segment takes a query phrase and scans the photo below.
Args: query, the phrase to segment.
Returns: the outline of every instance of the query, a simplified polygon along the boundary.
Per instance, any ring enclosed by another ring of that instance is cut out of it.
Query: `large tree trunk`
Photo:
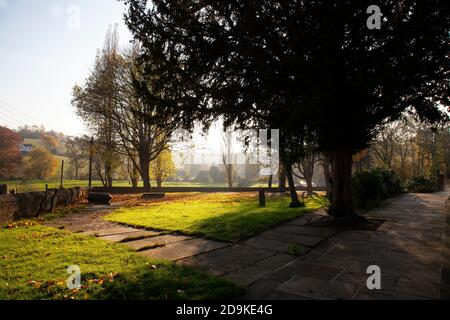
[[[232,188],[233,186],[234,174],[233,170],[234,172],[233,164],[226,164],[226,163],[224,164],[225,168],[226,180],[229,188]]]
[[[307,188],[307,193],[308,197],[312,197],[313,193],[312,178],[313,180],[314,171],[315,159],[316,155],[314,154],[310,154],[304,159],[303,164],[304,177],[306,182]]]
[[[329,160],[327,156],[323,155],[322,158],[322,162],[321,160],[323,170],[326,188],[326,194],[328,199],[331,200],[332,192],[331,181],[330,164]]]
[[[291,199],[291,203],[290,203],[289,207],[301,207],[305,204],[299,201],[297,193],[295,189],[295,185],[292,173],[292,165],[284,165],[285,170],[288,182]]]
[[[105,171],[106,185],[108,188],[112,187],[112,170],[111,166],[108,162],[106,163],[105,164]]]
[[[330,215],[340,219],[352,220],[361,218],[355,212],[353,204],[351,184],[352,166],[352,152],[349,150],[336,150],[328,152],[331,168],[332,194],[329,212]]]
[[[162,187],[162,179],[158,178],[157,181],[157,187],[160,188]]]
[[[149,170],[150,168],[150,162],[144,159],[140,158],[140,172],[143,183],[144,188],[148,189],[151,187]]]
[[[133,189],[134,188],[138,187],[139,175],[139,174],[138,170],[136,166],[133,161],[131,171],[131,178],[130,178]]]
[[[280,162],[279,171],[279,183],[278,187],[281,188],[285,189],[286,187],[286,175],[285,171],[283,167]]]
[[[75,175],[74,178],[76,180],[78,180],[79,176],[79,165],[78,161],[73,161],[75,174],[73,175]]]
[[[312,197],[313,195],[313,190],[312,179],[312,175],[308,175],[305,177],[307,188],[307,193],[308,197]]]

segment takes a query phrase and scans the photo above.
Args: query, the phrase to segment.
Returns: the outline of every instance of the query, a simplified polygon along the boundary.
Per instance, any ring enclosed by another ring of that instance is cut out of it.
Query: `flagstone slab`
[[[285,267],[280,269],[269,276],[270,279],[284,282],[289,280],[293,274],[298,274],[308,278],[313,278],[330,281],[335,278],[345,270],[344,268],[337,268],[319,264],[310,263],[306,263],[300,259]]]
[[[401,277],[398,283],[392,290],[393,292],[397,292],[402,294],[413,295],[424,298],[431,299],[437,299],[439,296],[439,284],[437,283],[429,282],[422,278],[410,279],[405,278]]]
[[[217,275],[228,273],[239,268],[249,265],[254,264],[259,261],[269,257],[274,256],[276,252],[248,247],[236,244],[217,250],[209,252],[196,256],[189,257],[188,259],[183,259],[180,263],[193,267],[197,267],[201,269]]]
[[[323,218],[323,216],[324,215],[311,213],[312,214],[307,214],[299,218],[297,218],[286,223],[288,225],[294,225],[303,226],[308,224],[319,220]]]
[[[381,248],[381,246],[376,244],[365,241],[354,241],[344,240],[337,244],[324,254],[325,258],[327,255],[336,256],[341,256],[359,258],[363,259],[371,256],[374,251]]]
[[[256,299],[267,299],[267,298],[270,294],[275,293],[276,288],[283,284],[279,281],[263,278],[246,288],[246,292],[244,296],[243,295],[243,299],[247,300]]]
[[[242,245],[246,246],[251,247],[267,250],[279,252],[286,252],[288,251],[289,243],[280,240],[270,239],[264,238],[260,236],[257,236],[243,242]]]
[[[121,242],[129,240],[131,241],[133,239],[143,237],[151,237],[155,235],[153,231],[138,230],[140,231],[134,231],[123,233],[108,235],[100,237],[97,237],[100,239],[109,241],[114,242]]]
[[[99,237],[111,235],[126,233],[138,231],[142,231],[140,230],[135,228],[129,227],[124,227],[118,226],[116,227],[108,228],[97,230],[92,230],[85,232],[85,234]]]
[[[274,291],[265,297],[265,299],[270,300],[314,300],[311,298],[302,296],[295,294],[296,295],[292,294],[286,293],[275,290],[276,291]]]
[[[323,280],[315,278],[310,278],[296,275],[286,282],[279,286],[276,290],[279,291],[290,294],[298,295],[304,297],[308,297],[314,299],[351,299],[356,294],[358,287],[353,284],[336,282]]]
[[[306,226],[284,225],[283,225],[276,228],[272,229],[273,231],[277,232],[294,234],[312,236],[323,238],[325,237],[329,237],[338,232],[336,229],[326,228],[312,227]]]
[[[366,288],[360,288],[357,293],[353,298],[355,300],[423,300],[427,298],[425,298],[414,295],[409,295],[404,293],[394,292],[382,289],[380,290],[370,290]]]
[[[193,239],[192,237],[177,235],[163,235],[161,236],[155,236],[138,240],[130,241],[125,242],[126,245],[130,247],[134,250],[139,251],[148,248],[148,249],[156,247],[163,246],[173,243]]]
[[[281,266],[285,265],[290,262],[294,261],[297,258],[293,256],[285,254],[276,254],[258,262],[252,265],[245,266],[229,273],[225,274],[224,277],[228,279],[241,286],[246,287],[267,275],[270,274],[276,270]]]
[[[346,270],[357,271],[366,270],[369,265],[375,265],[374,260],[370,260],[370,257],[362,258],[364,257],[354,257],[342,255],[335,255],[327,254],[320,257],[314,261],[314,263],[326,265],[336,268],[345,268]]]
[[[207,252],[229,246],[232,244],[210,240],[202,239],[193,239],[184,241],[172,243],[158,248],[142,251],[139,253],[145,256],[153,258],[164,259],[175,261],[186,258],[198,255]]]
[[[289,243],[294,243],[298,245],[303,246],[313,247],[317,245],[326,239],[326,237],[320,237],[298,234],[294,234],[288,233],[278,232],[271,230],[263,232],[260,236],[263,238],[276,240],[280,240]]]

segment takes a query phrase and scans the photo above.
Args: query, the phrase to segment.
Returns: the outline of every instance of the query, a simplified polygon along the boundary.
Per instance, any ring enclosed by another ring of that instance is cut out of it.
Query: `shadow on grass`
[[[328,203],[326,198],[314,196],[314,198],[306,199],[306,207],[292,208],[288,207],[289,199],[273,199],[268,201],[266,207],[262,208],[245,204],[241,205],[229,212],[216,217],[206,218],[193,226],[202,235],[215,239],[227,241],[241,241],[247,239],[281,223],[294,219],[302,215],[326,206]]]
[[[165,264],[160,270],[148,268],[135,273],[127,273],[118,275],[113,281],[106,284],[102,290],[92,296],[93,299],[110,300],[145,300],[149,299],[164,300],[181,300],[185,299],[194,300],[222,300],[235,299],[243,295],[245,291],[243,288],[238,287],[223,279],[214,277],[192,269],[170,264]]]

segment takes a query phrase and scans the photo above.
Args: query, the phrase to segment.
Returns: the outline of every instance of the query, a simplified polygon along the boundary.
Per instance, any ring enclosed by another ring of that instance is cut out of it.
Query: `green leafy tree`
[[[57,159],[47,149],[38,147],[32,149],[27,155],[24,160],[24,176],[29,179],[38,179],[42,180],[51,177],[55,172],[58,165]]]
[[[176,168],[174,163],[172,159],[172,155],[170,149],[165,149],[151,162],[150,169],[150,175],[152,179],[156,180],[158,187],[162,187],[162,183],[168,178],[176,174]]]

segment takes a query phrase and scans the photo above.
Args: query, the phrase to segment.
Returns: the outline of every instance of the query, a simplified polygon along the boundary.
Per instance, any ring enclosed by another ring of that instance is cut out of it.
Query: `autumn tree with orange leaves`
[[[3,179],[12,177],[17,167],[21,161],[21,156],[18,145],[22,140],[21,136],[15,132],[5,127],[0,127],[0,178]]]

